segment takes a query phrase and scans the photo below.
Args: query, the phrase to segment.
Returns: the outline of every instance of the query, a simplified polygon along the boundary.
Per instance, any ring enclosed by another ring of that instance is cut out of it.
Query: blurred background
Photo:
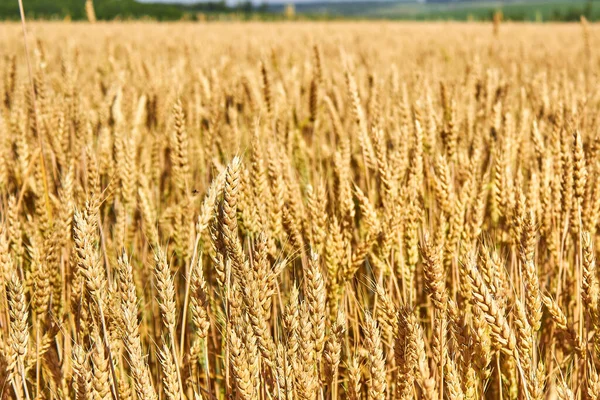
[[[93,20],[127,20],[131,19],[168,21],[179,20],[199,21],[224,20],[349,20],[366,19],[486,21],[500,18],[506,21],[529,21],[533,22],[574,21],[579,20],[582,15],[591,21],[600,19],[600,0],[506,0],[502,1],[462,0],[276,0],[247,0],[243,1],[227,0],[215,1],[179,0],[23,0],[27,17],[31,19],[58,20],[88,20],[91,12],[94,16]],[[17,20],[19,16],[17,0],[0,0],[0,20]]]

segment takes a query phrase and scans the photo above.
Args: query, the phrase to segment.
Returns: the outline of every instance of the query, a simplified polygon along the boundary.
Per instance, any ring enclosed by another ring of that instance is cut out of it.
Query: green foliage
[[[31,0],[23,2],[27,18],[63,18],[68,15],[75,19],[85,18],[84,2],[76,0]],[[17,1],[9,0],[0,2],[0,17],[4,19],[19,19],[19,9]]]
[[[297,19],[321,20],[340,19],[390,19],[413,20],[463,20],[490,21],[496,11],[501,10],[505,20],[518,21],[578,21],[583,14],[589,21],[600,20],[600,1],[584,0],[540,0],[507,2],[491,1],[481,2],[471,1],[431,4],[423,4],[383,1],[351,1],[333,2],[322,0],[320,2],[296,3]],[[281,4],[268,5],[264,3],[260,5],[254,5],[249,1],[240,1],[236,6],[230,7],[223,0],[191,4],[138,3],[134,0],[94,0],[96,15],[99,20],[150,18],[156,20],[166,20],[197,19],[200,12],[206,20],[224,19],[247,20],[280,20],[284,18],[284,10],[285,0],[281,0]],[[27,17],[31,19],[63,19],[67,16],[74,20],[86,20],[85,0],[24,0]],[[0,19],[19,20],[19,13],[17,0],[0,0]]]
[[[117,18],[121,18],[125,19],[134,18],[148,17],[159,20],[176,20],[182,18],[184,11],[176,6],[164,4],[145,4],[139,3],[133,0],[95,0],[94,5],[97,18],[101,20],[111,20]],[[85,0],[25,0],[24,5],[26,16],[31,19],[62,19],[68,16],[74,20],[86,20],[85,5]],[[0,3],[0,19],[7,19],[16,20],[20,18],[19,13],[18,4],[16,0],[7,0]]]
[[[158,20],[178,20],[183,18],[184,14],[183,10],[175,6],[163,4],[144,4],[129,0],[95,0],[94,3],[97,18],[103,20],[110,20],[118,17],[126,19],[136,19],[142,17],[147,17]]]
[[[268,20],[282,18],[269,12],[268,7],[265,3],[255,6],[251,1],[244,1],[233,7],[228,7],[224,0],[191,4],[140,3],[133,0],[94,0],[95,13],[98,20],[131,19],[150,19],[162,21],[177,20],[196,20],[199,12],[205,14],[206,19],[212,20],[217,19],[226,19],[247,20],[251,19]],[[86,20],[85,5],[85,0],[24,0],[25,15],[30,19],[63,19],[68,16],[73,20]],[[0,0],[0,20],[16,20],[20,18],[17,0]]]

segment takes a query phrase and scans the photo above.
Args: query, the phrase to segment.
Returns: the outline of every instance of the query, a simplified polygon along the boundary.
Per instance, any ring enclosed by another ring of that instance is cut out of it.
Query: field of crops
[[[503,12],[505,20],[520,21],[577,21],[583,13],[596,21],[600,16],[600,7],[587,8],[591,3],[580,0],[538,0],[540,1],[530,0],[528,1],[515,1],[457,2],[451,2],[442,4],[398,3],[380,3],[381,7],[372,9],[366,8],[361,11],[367,16],[378,18],[418,19],[423,20],[491,20],[494,13],[498,11]]]
[[[505,20],[516,21],[579,21],[580,15],[585,15],[589,19],[597,21],[600,17],[600,7],[595,5],[594,1],[582,0],[542,0],[452,1],[440,2],[432,1],[424,2],[377,0],[348,0],[296,2],[296,14],[316,18],[359,18],[402,20],[420,20],[491,21],[495,12],[502,12]],[[275,12],[284,13],[285,2],[272,6],[268,8]]]
[[[20,24],[0,24],[0,399],[154,400],[245,399],[598,399],[600,395],[600,276],[595,261],[600,245],[600,108],[598,44],[600,29],[585,22],[567,25],[366,23],[194,24],[104,24],[30,23],[27,58]]]

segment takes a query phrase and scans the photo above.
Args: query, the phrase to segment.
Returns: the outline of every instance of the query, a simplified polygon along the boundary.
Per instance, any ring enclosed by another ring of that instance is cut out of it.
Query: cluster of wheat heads
[[[191,400],[206,399],[597,399],[600,393],[599,274],[594,261],[599,247],[600,171],[599,68],[593,49],[595,28],[584,24],[555,26],[503,25],[495,36],[490,25],[380,24],[167,25],[127,24],[68,25],[55,23],[31,25],[30,80],[18,25],[0,25],[0,398],[5,399]]]

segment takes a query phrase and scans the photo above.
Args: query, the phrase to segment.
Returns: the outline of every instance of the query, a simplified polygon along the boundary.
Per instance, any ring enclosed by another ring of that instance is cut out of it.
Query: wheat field
[[[27,54],[20,24],[0,24],[0,399],[158,400],[243,399],[600,399],[600,275],[595,261],[600,245],[600,59],[596,51],[600,29],[583,20],[581,24],[549,25],[361,22],[260,24],[28,23]]]

